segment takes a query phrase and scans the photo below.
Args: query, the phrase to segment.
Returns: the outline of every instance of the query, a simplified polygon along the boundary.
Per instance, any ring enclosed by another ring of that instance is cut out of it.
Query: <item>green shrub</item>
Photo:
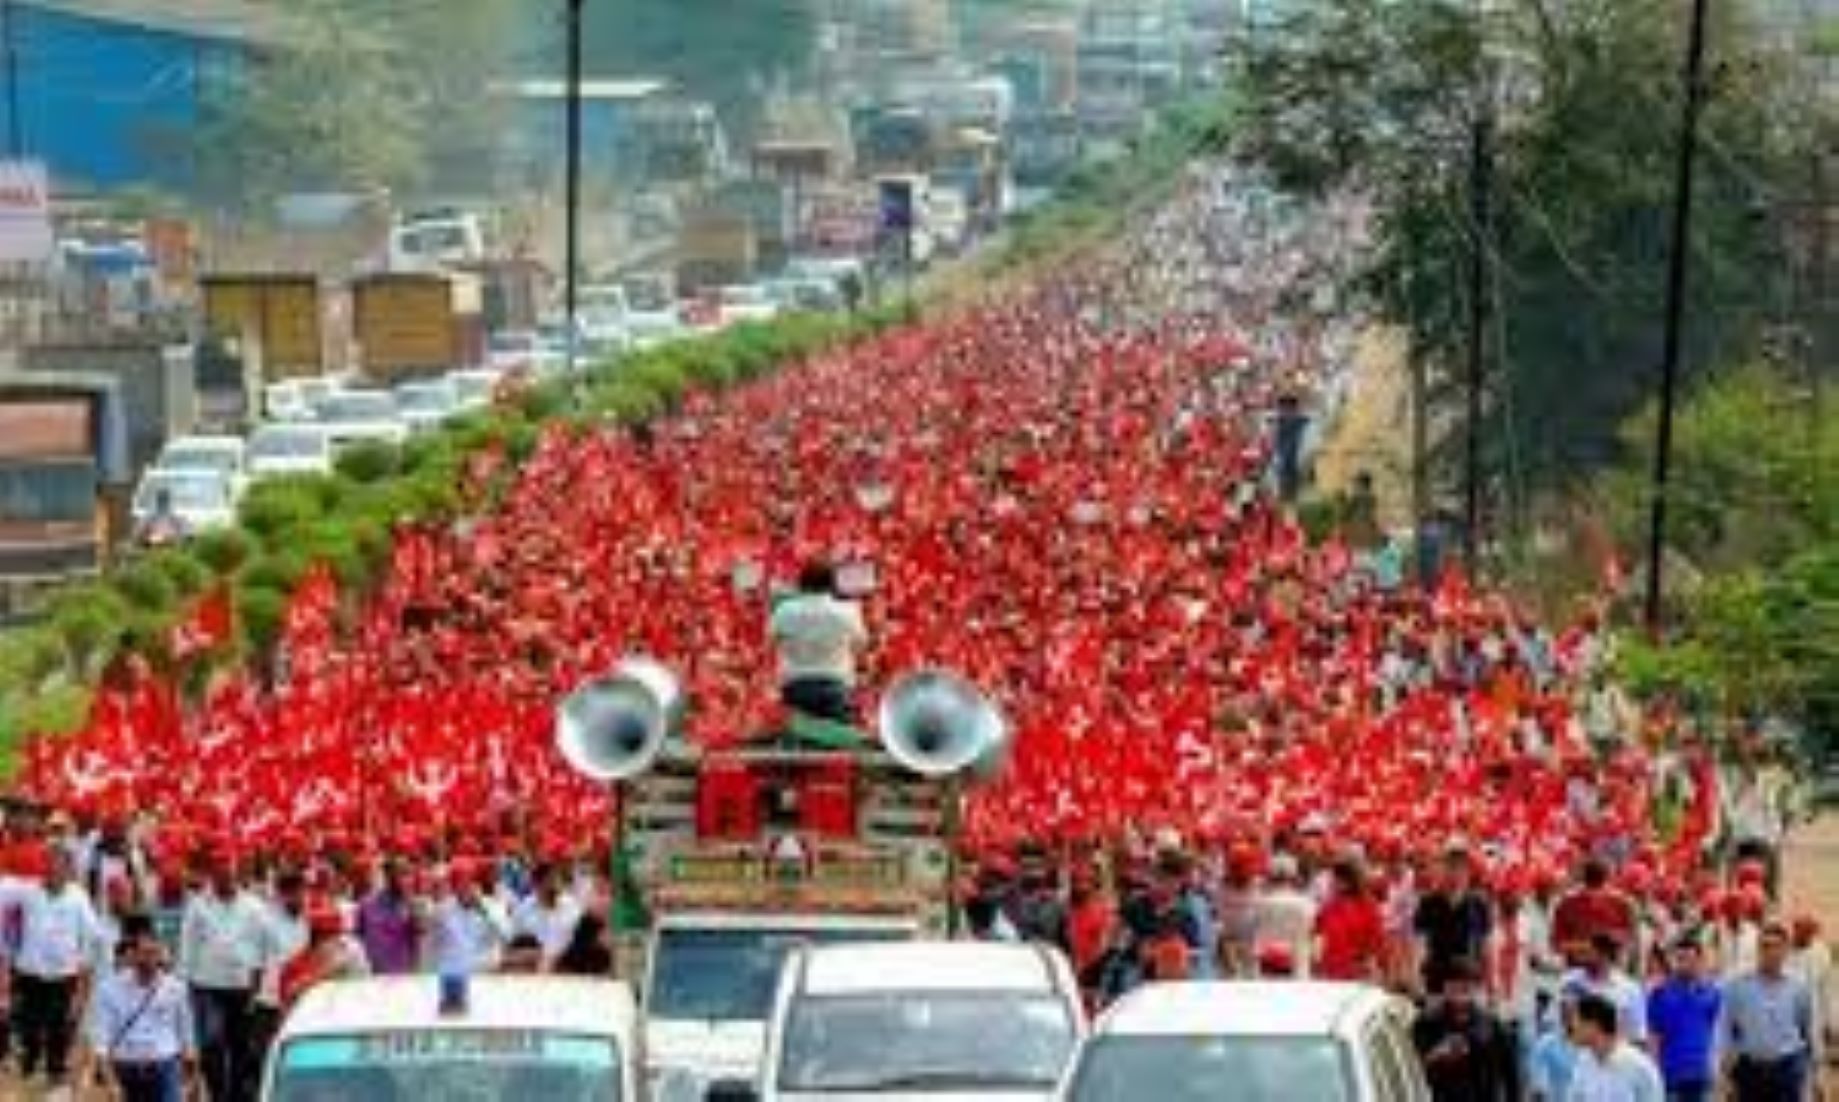
[[[239,511],[243,526],[265,544],[273,545],[288,532],[298,528],[325,514],[331,490],[325,485],[329,480],[317,477],[290,477],[257,484],[244,498]]]
[[[131,605],[146,612],[161,612],[173,609],[180,594],[170,578],[152,559],[141,559],[129,563],[112,573],[108,583]]]
[[[172,584],[176,594],[181,598],[192,596],[201,592],[210,584],[214,572],[187,548],[173,547],[159,550],[148,556],[147,561],[165,575]]]
[[[85,727],[90,711],[92,694],[84,685],[65,683],[0,699],[0,759],[0,764],[10,772],[16,763],[16,754],[26,738],[38,735],[57,737],[74,733]]]
[[[398,473],[401,467],[401,459],[398,449],[392,445],[377,441],[366,441],[344,450],[337,458],[335,468],[339,475],[361,484],[375,484]]]
[[[281,634],[289,601],[288,593],[260,584],[246,583],[238,587],[236,595],[238,629],[243,650],[249,655],[263,659],[270,655]]]
[[[304,548],[297,543],[287,548],[275,549],[263,554],[246,566],[239,579],[239,588],[266,588],[285,593],[292,593],[306,573],[312,561]]]
[[[47,606],[47,622],[61,643],[73,672],[80,675],[88,670],[96,658],[110,648],[129,620],[130,608],[125,598],[116,590],[101,585],[89,584],[66,589],[51,598]]]
[[[220,576],[232,576],[247,560],[254,544],[248,534],[239,529],[216,529],[201,534],[191,542],[191,553],[211,571]]]
[[[0,639],[0,687],[9,690],[35,691],[48,677],[66,662],[63,642],[49,625],[14,630]]]

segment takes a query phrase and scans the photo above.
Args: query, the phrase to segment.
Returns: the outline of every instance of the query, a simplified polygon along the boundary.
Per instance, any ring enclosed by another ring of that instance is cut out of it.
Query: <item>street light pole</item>
[[[576,370],[579,339],[578,316],[578,286],[580,255],[580,191],[582,128],[582,20],[584,0],[567,0],[567,50],[565,207],[566,229],[564,286],[567,333],[567,369],[571,374]]]
[[[4,6],[0,10],[0,16],[4,21],[3,31],[6,73],[6,91],[8,122],[8,143],[9,155],[16,160],[24,155],[23,123],[21,117],[21,98],[17,26],[18,10],[15,0],[4,0]]]
[[[1703,74],[1709,0],[1694,0],[1683,76],[1684,94],[1677,159],[1677,173],[1667,281],[1667,296],[1659,403],[1650,497],[1650,523],[1645,601],[1645,624],[1650,635],[1658,639],[1663,628],[1663,562],[1667,515],[1667,497],[1682,335],[1699,124],[1704,94]]]

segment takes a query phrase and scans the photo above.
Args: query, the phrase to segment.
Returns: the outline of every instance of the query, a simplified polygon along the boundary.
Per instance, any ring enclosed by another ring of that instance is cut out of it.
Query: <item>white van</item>
[[[652,930],[645,968],[643,1024],[651,1102],[703,1102],[707,1089],[722,1083],[755,1084],[760,1072],[777,985],[785,959],[800,947],[911,940],[920,934],[917,920],[890,916],[843,914],[685,912],[659,915]]]
[[[286,1019],[265,1068],[261,1096],[264,1102],[389,1102],[428,1099],[506,1100],[512,1102],[631,1102],[638,1100],[636,1013],[629,986],[607,980],[549,976],[482,975],[469,980],[465,1010],[454,1014],[441,1012],[441,981],[435,976],[382,977],[331,982],[309,989]]]
[[[1225,981],[1151,984],[1130,992],[1102,1016],[1083,1045],[1061,1092],[1061,1102],[1207,1102],[1226,1097],[1254,1102],[1429,1102],[1430,1093],[1410,1038],[1411,1004],[1380,989],[1366,985],[1291,981]]]
[[[780,978],[759,1093],[764,1102],[826,1102],[923,1098],[935,1102],[1044,1102],[1051,1099],[1085,1029],[1083,1009],[1071,969],[1058,950],[1041,945],[924,941],[907,943],[826,946],[796,951],[786,962]]]

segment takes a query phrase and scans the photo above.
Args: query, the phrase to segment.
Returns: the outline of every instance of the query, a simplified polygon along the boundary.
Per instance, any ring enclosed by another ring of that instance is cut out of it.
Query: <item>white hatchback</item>
[[[1407,1002],[1372,986],[1294,981],[1154,983],[1131,992],[1103,1015],[1082,1047],[1060,1094],[1061,1102],[1211,1102],[1224,1098],[1254,1102],[1428,1102],[1430,1094],[1410,1038],[1411,1007]]]
[[[259,426],[248,437],[248,464],[251,477],[257,480],[290,475],[330,474],[333,469],[333,451],[330,439],[322,427],[309,423],[276,422]]]
[[[917,942],[821,946],[795,950],[782,968],[759,1093],[764,1102],[855,1102],[924,1099],[934,1102],[1047,1102],[1053,1093],[1086,1027],[1081,1000],[1067,961],[1058,951],[1045,946],[964,942]]]

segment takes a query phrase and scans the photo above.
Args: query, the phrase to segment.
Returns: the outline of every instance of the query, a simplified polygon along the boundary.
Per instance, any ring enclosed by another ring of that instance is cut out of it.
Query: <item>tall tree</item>
[[[1485,463],[1527,485],[1556,485],[1617,454],[1617,428],[1650,392],[1655,374],[1683,36],[1681,5],[1662,0],[1581,0],[1560,5],[1524,0],[1478,26],[1471,5],[1431,0],[1328,0],[1261,34],[1248,47],[1242,150],[1295,188],[1358,185],[1375,199],[1381,236],[1367,282],[1384,312],[1410,329],[1418,353],[1443,366],[1458,363],[1467,339],[1465,266],[1478,238],[1469,211],[1465,137],[1488,72],[1497,77],[1503,126],[1495,173],[1497,204],[1497,372],[1488,402]],[[1773,307],[1769,274],[1780,269],[1780,241],[1756,217],[1811,136],[1785,108],[1796,101],[1785,66],[1776,65],[1729,4],[1713,33],[1715,82],[1707,112],[1691,285],[1689,363],[1701,370],[1748,346]]]
[[[806,64],[814,46],[817,27],[810,0],[590,0],[585,9],[584,29],[586,65],[590,74],[613,76],[658,76],[670,79],[686,94],[713,101],[726,125],[745,135],[758,123],[765,89],[777,76],[798,71]]]

